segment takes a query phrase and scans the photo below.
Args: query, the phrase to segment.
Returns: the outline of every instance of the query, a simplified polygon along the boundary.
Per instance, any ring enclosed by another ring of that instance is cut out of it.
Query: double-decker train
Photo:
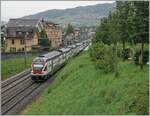
[[[64,48],[61,48],[57,50],[55,50],[46,54],[42,55],[39,56],[34,59],[31,66],[31,79],[35,81],[39,81],[48,79],[50,76],[51,75],[55,72],[61,67],[63,66],[68,59],[78,54],[88,46],[89,42],[90,41],[82,41],[84,42],[76,43],[78,44],[68,46]]]

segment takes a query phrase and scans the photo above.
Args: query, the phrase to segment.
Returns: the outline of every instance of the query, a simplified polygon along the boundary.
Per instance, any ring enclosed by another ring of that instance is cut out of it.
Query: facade
[[[26,51],[31,51],[32,47],[33,46],[34,46],[38,45],[39,33],[43,28],[42,23],[41,24],[40,20],[34,19],[10,19],[6,27],[5,32],[5,38],[6,38],[5,42],[6,50],[4,51],[9,52],[15,52],[24,51],[26,47]]]
[[[75,38],[79,37],[80,35],[80,29],[79,28],[75,28],[74,30]]]
[[[63,38],[63,45],[65,46],[70,45],[74,43],[75,37],[73,33],[71,33],[69,34]]]
[[[61,46],[62,44],[62,27],[59,26],[59,25],[52,22],[44,21],[42,21],[43,25],[44,28],[48,37],[48,38],[51,42],[52,49],[53,48],[57,48]]]
[[[32,50],[32,46],[38,45],[38,35],[39,34],[35,33],[32,35],[28,35],[26,38],[22,37],[14,37],[16,38],[12,37],[7,37],[5,44],[6,42],[6,50],[4,51],[9,52],[17,52],[24,51],[25,50],[25,46],[26,47],[26,51],[31,51]]]

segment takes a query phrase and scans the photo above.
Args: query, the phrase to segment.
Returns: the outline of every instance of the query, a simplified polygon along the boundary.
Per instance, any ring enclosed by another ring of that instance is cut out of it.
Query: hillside
[[[80,26],[86,26],[84,25],[88,26],[92,26],[97,24],[101,18],[107,16],[110,10],[111,12],[115,7],[115,3],[106,3],[104,4],[100,4],[88,6],[84,6],[73,8],[62,10],[55,9],[53,10],[49,10],[35,14],[27,16],[22,17],[25,18],[45,18],[43,19],[53,21],[62,25],[63,26],[69,23],[70,21],[73,25]]]
[[[141,115],[148,114],[148,103],[149,96],[148,98],[149,79],[148,66],[144,66],[143,72],[131,61],[120,61],[119,66],[120,75],[117,78],[111,73],[106,74],[100,70],[96,70],[92,61],[91,63],[90,57],[88,53],[84,53],[81,55],[71,60],[56,76],[56,80],[46,89],[44,93],[40,98],[40,99],[35,102],[26,109],[22,114],[39,115],[37,114],[44,115],[48,115],[61,114],[68,115],[66,114],[75,115],[88,115],[92,114],[93,115],[97,114],[97,115],[101,114],[101,115],[105,114],[109,115],[114,114],[119,114],[117,115],[126,114],[131,115],[139,114]]]

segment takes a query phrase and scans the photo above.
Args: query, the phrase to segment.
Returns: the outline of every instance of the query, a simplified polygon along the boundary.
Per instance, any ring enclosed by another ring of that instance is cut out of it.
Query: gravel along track
[[[28,75],[26,74],[30,74],[30,70],[32,69],[28,69],[16,75],[11,77],[6,80],[2,81],[1,86],[3,88],[14,82],[20,78],[23,78],[21,77]]]
[[[42,83],[36,83],[30,79],[30,74],[26,73],[20,78],[15,79],[13,78],[12,77],[13,81],[6,82],[8,83],[4,85],[2,85],[2,90],[1,97],[2,95],[1,104],[1,114],[4,115],[16,115],[20,113],[26,106],[38,97],[39,97],[41,93],[44,89],[45,88],[54,80],[54,77],[49,78],[46,82]],[[19,76],[21,76],[20,74]]]

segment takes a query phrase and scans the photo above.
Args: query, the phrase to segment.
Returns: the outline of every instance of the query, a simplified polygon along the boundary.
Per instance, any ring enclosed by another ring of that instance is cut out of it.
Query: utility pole
[[[27,48],[26,43],[26,41],[28,33],[29,32],[25,32],[24,42],[25,44],[24,55],[25,55],[24,59],[25,57],[24,61],[25,59],[25,68],[27,68],[27,53],[26,46]]]

